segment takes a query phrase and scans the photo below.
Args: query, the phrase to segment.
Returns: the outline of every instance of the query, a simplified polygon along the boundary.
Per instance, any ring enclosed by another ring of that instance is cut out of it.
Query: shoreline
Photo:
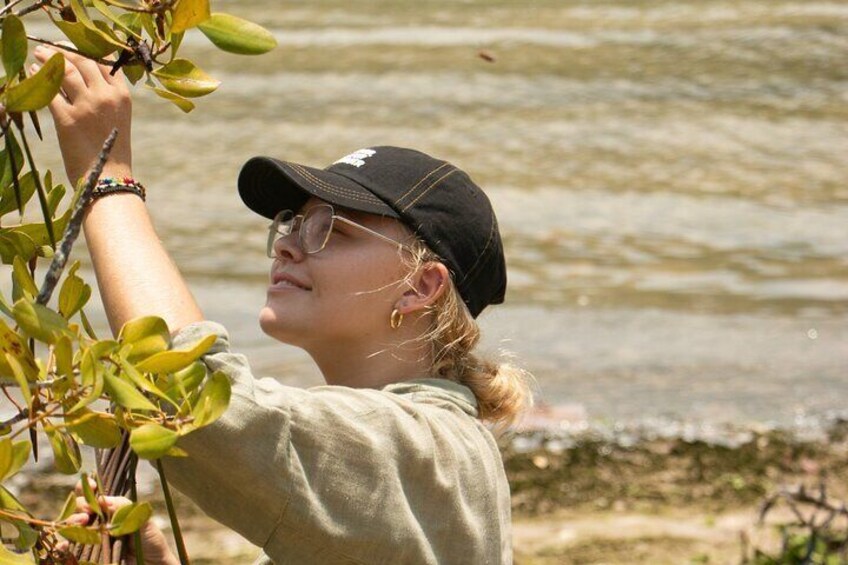
[[[777,543],[771,529],[756,526],[761,501],[781,487],[803,484],[812,489],[825,479],[832,497],[841,501],[848,497],[848,419],[836,418],[817,436],[779,429],[737,430],[735,435],[695,435],[686,431],[676,436],[662,435],[653,430],[637,437],[633,429],[577,426],[573,429],[522,430],[501,438],[505,466],[512,493],[515,563],[534,565],[573,563],[738,563],[745,548],[742,541],[768,548]],[[258,549],[204,515],[190,500],[178,495],[176,503],[193,563],[235,564],[249,562],[258,554]],[[52,516],[76,478],[37,470],[18,483],[21,501],[38,515]],[[158,484],[142,497],[155,505],[157,523],[165,530],[170,529]],[[786,512],[777,512],[776,519],[789,517]]]

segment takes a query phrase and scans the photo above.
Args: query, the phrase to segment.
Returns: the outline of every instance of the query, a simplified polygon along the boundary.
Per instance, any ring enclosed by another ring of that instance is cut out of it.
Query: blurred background
[[[683,0],[427,0],[340,1],[214,0],[213,10],[235,13],[272,29],[280,44],[273,53],[253,59],[220,53],[198,31],[188,33],[182,52],[224,83],[188,116],[139,87],[133,134],[136,177],[146,184],[159,233],[188,279],[208,317],[229,327],[235,348],[247,354],[258,374],[299,386],[323,384],[307,355],[264,337],[255,320],[264,299],[269,261],[263,255],[267,221],[244,209],[234,188],[240,165],[260,153],[321,167],[358,148],[385,143],[418,148],[466,169],[492,198],[505,238],[510,281],[507,303],[480,316],[488,351],[509,350],[537,377],[541,404],[556,407],[554,419],[601,423],[668,422],[806,425],[845,407],[848,396],[848,12],[847,2]],[[57,174],[62,168],[51,136],[38,150]]]

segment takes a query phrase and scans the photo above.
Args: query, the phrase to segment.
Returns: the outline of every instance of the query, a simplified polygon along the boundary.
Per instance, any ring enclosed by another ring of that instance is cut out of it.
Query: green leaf
[[[56,373],[59,375],[71,375],[73,370],[73,356],[71,340],[69,336],[62,336],[55,342],[53,350],[56,368]]]
[[[28,383],[30,381],[24,373],[20,360],[10,353],[4,353],[3,358],[4,366],[9,368],[10,372],[17,383],[27,407],[32,407],[32,393],[30,390]]]
[[[26,509],[8,489],[0,485],[0,509],[10,510],[28,516],[32,516]]]
[[[144,76],[146,70],[142,63],[134,63],[136,64],[126,65],[121,68],[121,69],[129,81],[134,85]]]
[[[176,372],[168,378],[163,379],[167,387],[164,393],[176,401],[182,398],[186,398],[188,394],[194,391],[203,381],[207,374],[207,369],[206,364],[200,361],[196,361],[184,369]]]
[[[94,8],[108,19],[114,23],[116,27],[122,30],[129,35],[133,36],[138,40],[142,40],[141,36],[123,22],[119,16],[114,14],[108,6],[101,0],[88,0]]]
[[[130,445],[133,450],[140,458],[149,459],[157,459],[167,454],[170,449],[175,446],[178,436],[177,432],[168,429],[158,424],[148,423],[132,430],[130,434]]]
[[[104,58],[123,46],[105,22],[100,21],[92,22],[95,28],[94,30],[81,21],[71,22],[60,20],[54,20],[55,24],[74,45],[77,49],[89,57]]]
[[[192,414],[194,418],[193,427],[198,428],[205,426],[212,423],[220,417],[226,410],[230,402],[231,390],[230,382],[224,373],[218,371],[213,374],[206,383],[198,399],[192,410]]]
[[[47,436],[53,450],[55,467],[60,472],[64,474],[74,474],[80,469],[81,459],[79,447],[76,441],[67,433],[57,430],[46,430]]]
[[[70,516],[76,512],[76,492],[70,491],[67,496],[64,504],[56,521],[59,522],[66,520]]]
[[[27,461],[32,447],[31,441],[21,441],[13,443],[10,438],[5,438],[0,441],[0,482],[4,481],[10,477],[16,474]]]
[[[183,369],[198,359],[205,354],[216,340],[216,336],[213,334],[205,337],[196,343],[191,349],[185,350],[174,350],[161,352],[153,355],[136,364],[136,367],[139,371],[153,373],[171,373]]]
[[[13,300],[16,301],[25,296],[33,300],[38,294],[38,288],[35,283],[25,261],[19,257],[14,259],[13,264],[13,287],[18,287],[13,289]]]
[[[15,332],[0,318],[0,354],[4,354],[9,356],[16,361],[23,374],[26,381],[35,381],[39,371],[32,353],[27,345],[21,337]],[[13,370],[10,366],[5,357],[0,356],[0,376],[13,376]]]
[[[80,310],[80,319],[87,335],[92,339],[98,339],[97,335],[89,321],[86,315],[84,310]]]
[[[122,24],[131,30],[137,35],[141,35],[143,27],[142,19],[144,15],[150,17],[150,14],[143,14],[139,12],[125,12],[118,15],[118,18]],[[124,5],[114,0],[109,0],[109,4],[119,8],[137,8],[137,5]]]
[[[12,228],[17,232],[25,234],[34,242],[36,246],[41,246],[50,245],[50,237],[44,223],[31,223],[15,226]],[[69,208],[62,216],[53,220],[53,225],[56,233],[63,233],[73,211]]]
[[[75,274],[81,264],[77,260],[69,270],[65,280],[60,290],[59,299],[59,310],[64,318],[69,319],[87,303],[91,295],[91,287],[83,281],[83,279]]]
[[[9,78],[17,76],[23,67],[27,56],[28,46],[25,28],[21,20],[16,16],[12,14],[7,14],[3,20],[2,33],[2,38],[0,38],[0,44],[2,47],[2,59],[6,74]]]
[[[86,445],[100,449],[107,449],[118,446],[121,439],[120,429],[114,417],[85,409],[65,418],[67,429],[78,437]]]
[[[103,392],[105,384],[104,376],[105,370],[90,348],[82,351],[80,364],[81,382],[82,386],[88,388],[88,392],[79,398],[78,402],[67,413],[73,413],[100,398]]]
[[[198,97],[211,93],[220,85],[220,81],[213,78],[189,60],[179,58],[152,72],[166,89],[181,96],[188,97]]]
[[[97,545],[101,543],[101,536],[98,528],[75,526],[69,526],[58,529],[58,533],[63,537],[75,543],[87,545]]]
[[[24,261],[28,261],[37,253],[37,246],[29,236],[18,230],[0,228],[0,260],[4,264],[11,264],[17,257]]]
[[[182,32],[196,26],[210,17],[210,11],[209,0],[180,0],[172,11],[172,21],[170,29],[172,34]]]
[[[11,551],[4,546],[0,545],[0,565],[34,565],[35,561],[32,552],[28,551],[24,553],[15,553]]]
[[[59,91],[64,75],[64,56],[57,52],[33,75],[6,90],[4,97],[4,102],[7,112],[20,112],[35,111],[47,106]]]
[[[174,401],[150,381],[137,369],[124,358],[122,357],[119,362],[124,375],[137,387],[158,397],[174,405]]]
[[[272,33],[259,25],[226,13],[213,13],[210,18],[198,26],[200,30],[215,46],[224,51],[245,55],[256,55],[265,53],[277,47],[277,42]]]
[[[109,372],[103,373],[105,388],[114,402],[122,407],[131,410],[141,410],[158,411],[159,409],[139,391],[130,384],[114,375]]]
[[[52,189],[48,195],[48,206],[51,216],[55,216],[59,205],[66,192],[65,186],[60,184],[56,186]]]
[[[142,503],[134,503],[120,508],[116,511],[111,520],[110,535],[118,537],[130,534],[136,531],[151,517],[153,510],[151,505],[147,501]]]
[[[23,153],[14,135],[11,135],[11,129],[6,134],[6,143],[3,145],[9,149],[4,148],[0,153],[0,188],[4,192],[12,183],[13,172],[20,173],[23,167],[24,157]],[[9,155],[10,150],[15,159],[13,168]],[[14,199],[14,193],[12,195]]]
[[[88,478],[88,474],[84,473],[81,476],[80,484],[83,492],[83,497],[93,512],[102,518],[103,516],[103,511],[98,500],[97,499]]]
[[[145,85],[155,92],[159,96],[171,102],[185,113],[189,113],[195,108],[195,104],[189,100],[183,97],[161,88]]]
[[[181,44],[185,35],[185,32],[178,33],[171,33],[171,54],[169,62],[174,60],[177,56],[178,51]]]
[[[41,342],[52,344],[63,335],[72,335],[68,327],[67,321],[59,314],[40,304],[32,302],[26,299],[21,299],[13,306],[13,312],[15,319],[23,331],[30,336]]]
[[[170,332],[165,321],[161,318],[153,316],[148,316],[135,319],[126,323],[119,332],[118,341],[123,344],[132,344],[132,349],[127,358],[130,362],[135,362],[159,352],[167,350],[170,346]]]
[[[10,179],[10,184],[4,187],[0,196],[0,215],[4,215],[14,211],[18,211],[17,196],[16,198],[14,187],[11,183],[11,176]],[[33,177],[33,173],[30,171],[20,177],[19,182],[21,203],[22,207],[26,205],[35,193],[36,187],[35,181]],[[20,167],[16,170],[20,171]]]
[[[11,523],[17,529],[19,534],[18,538],[14,540],[15,546],[20,550],[25,550],[31,548],[39,540],[39,534],[24,521],[12,518],[3,517],[2,520]],[[27,517],[31,517],[31,515],[21,503],[4,487],[0,485],[0,508]],[[25,561],[25,563],[32,563],[32,561]],[[4,563],[0,559],[0,565]]]
[[[76,19],[91,28],[94,28],[94,23],[87,12],[86,8],[83,4],[82,0],[70,0],[70,4],[73,12],[76,17]]]

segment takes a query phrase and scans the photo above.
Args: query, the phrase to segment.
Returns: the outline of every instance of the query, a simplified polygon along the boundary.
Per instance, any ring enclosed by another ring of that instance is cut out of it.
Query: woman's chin
[[[268,306],[264,306],[259,313],[259,323],[260,327],[265,334],[277,340],[288,344],[297,345],[296,335],[303,333],[302,331],[297,331],[292,327],[292,323],[291,317],[284,317]]]

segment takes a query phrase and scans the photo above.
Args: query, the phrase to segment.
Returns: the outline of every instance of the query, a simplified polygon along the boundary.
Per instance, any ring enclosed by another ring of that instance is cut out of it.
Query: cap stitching
[[[444,161],[440,166],[433,170],[428,173],[423,177],[413,186],[405,193],[398,198],[395,205],[400,205],[400,202],[416,189],[420,185],[429,177],[441,169],[450,164]]]
[[[457,169],[453,169],[435,181],[429,186],[425,189],[413,200],[408,204],[404,207],[402,211],[406,211],[425,195],[432,189],[438,185],[447,177],[457,171]]]
[[[478,267],[482,265],[481,261],[494,238],[495,228],[496,224],[493,214],[488,239],[483,249],[474,263],[459,282],[461,286],[474,272]]]
[[[315,186],[323,189],[332,194],[340,196],[347,197],[364,202],[375,204],[383,204],[381,200],[369,193],[365,196],[361,194],[327,182],[316,177],[298,165],[292,164],[286,164],[302,177]]]
[[[369,198],[361,194],[324,181],[313,175],[299,165],[291,164],[290,166],[299,174],[312,184],[329,192],[336,195],[345,196],[365,202],[376,203],[381,203],[376,197]]]

